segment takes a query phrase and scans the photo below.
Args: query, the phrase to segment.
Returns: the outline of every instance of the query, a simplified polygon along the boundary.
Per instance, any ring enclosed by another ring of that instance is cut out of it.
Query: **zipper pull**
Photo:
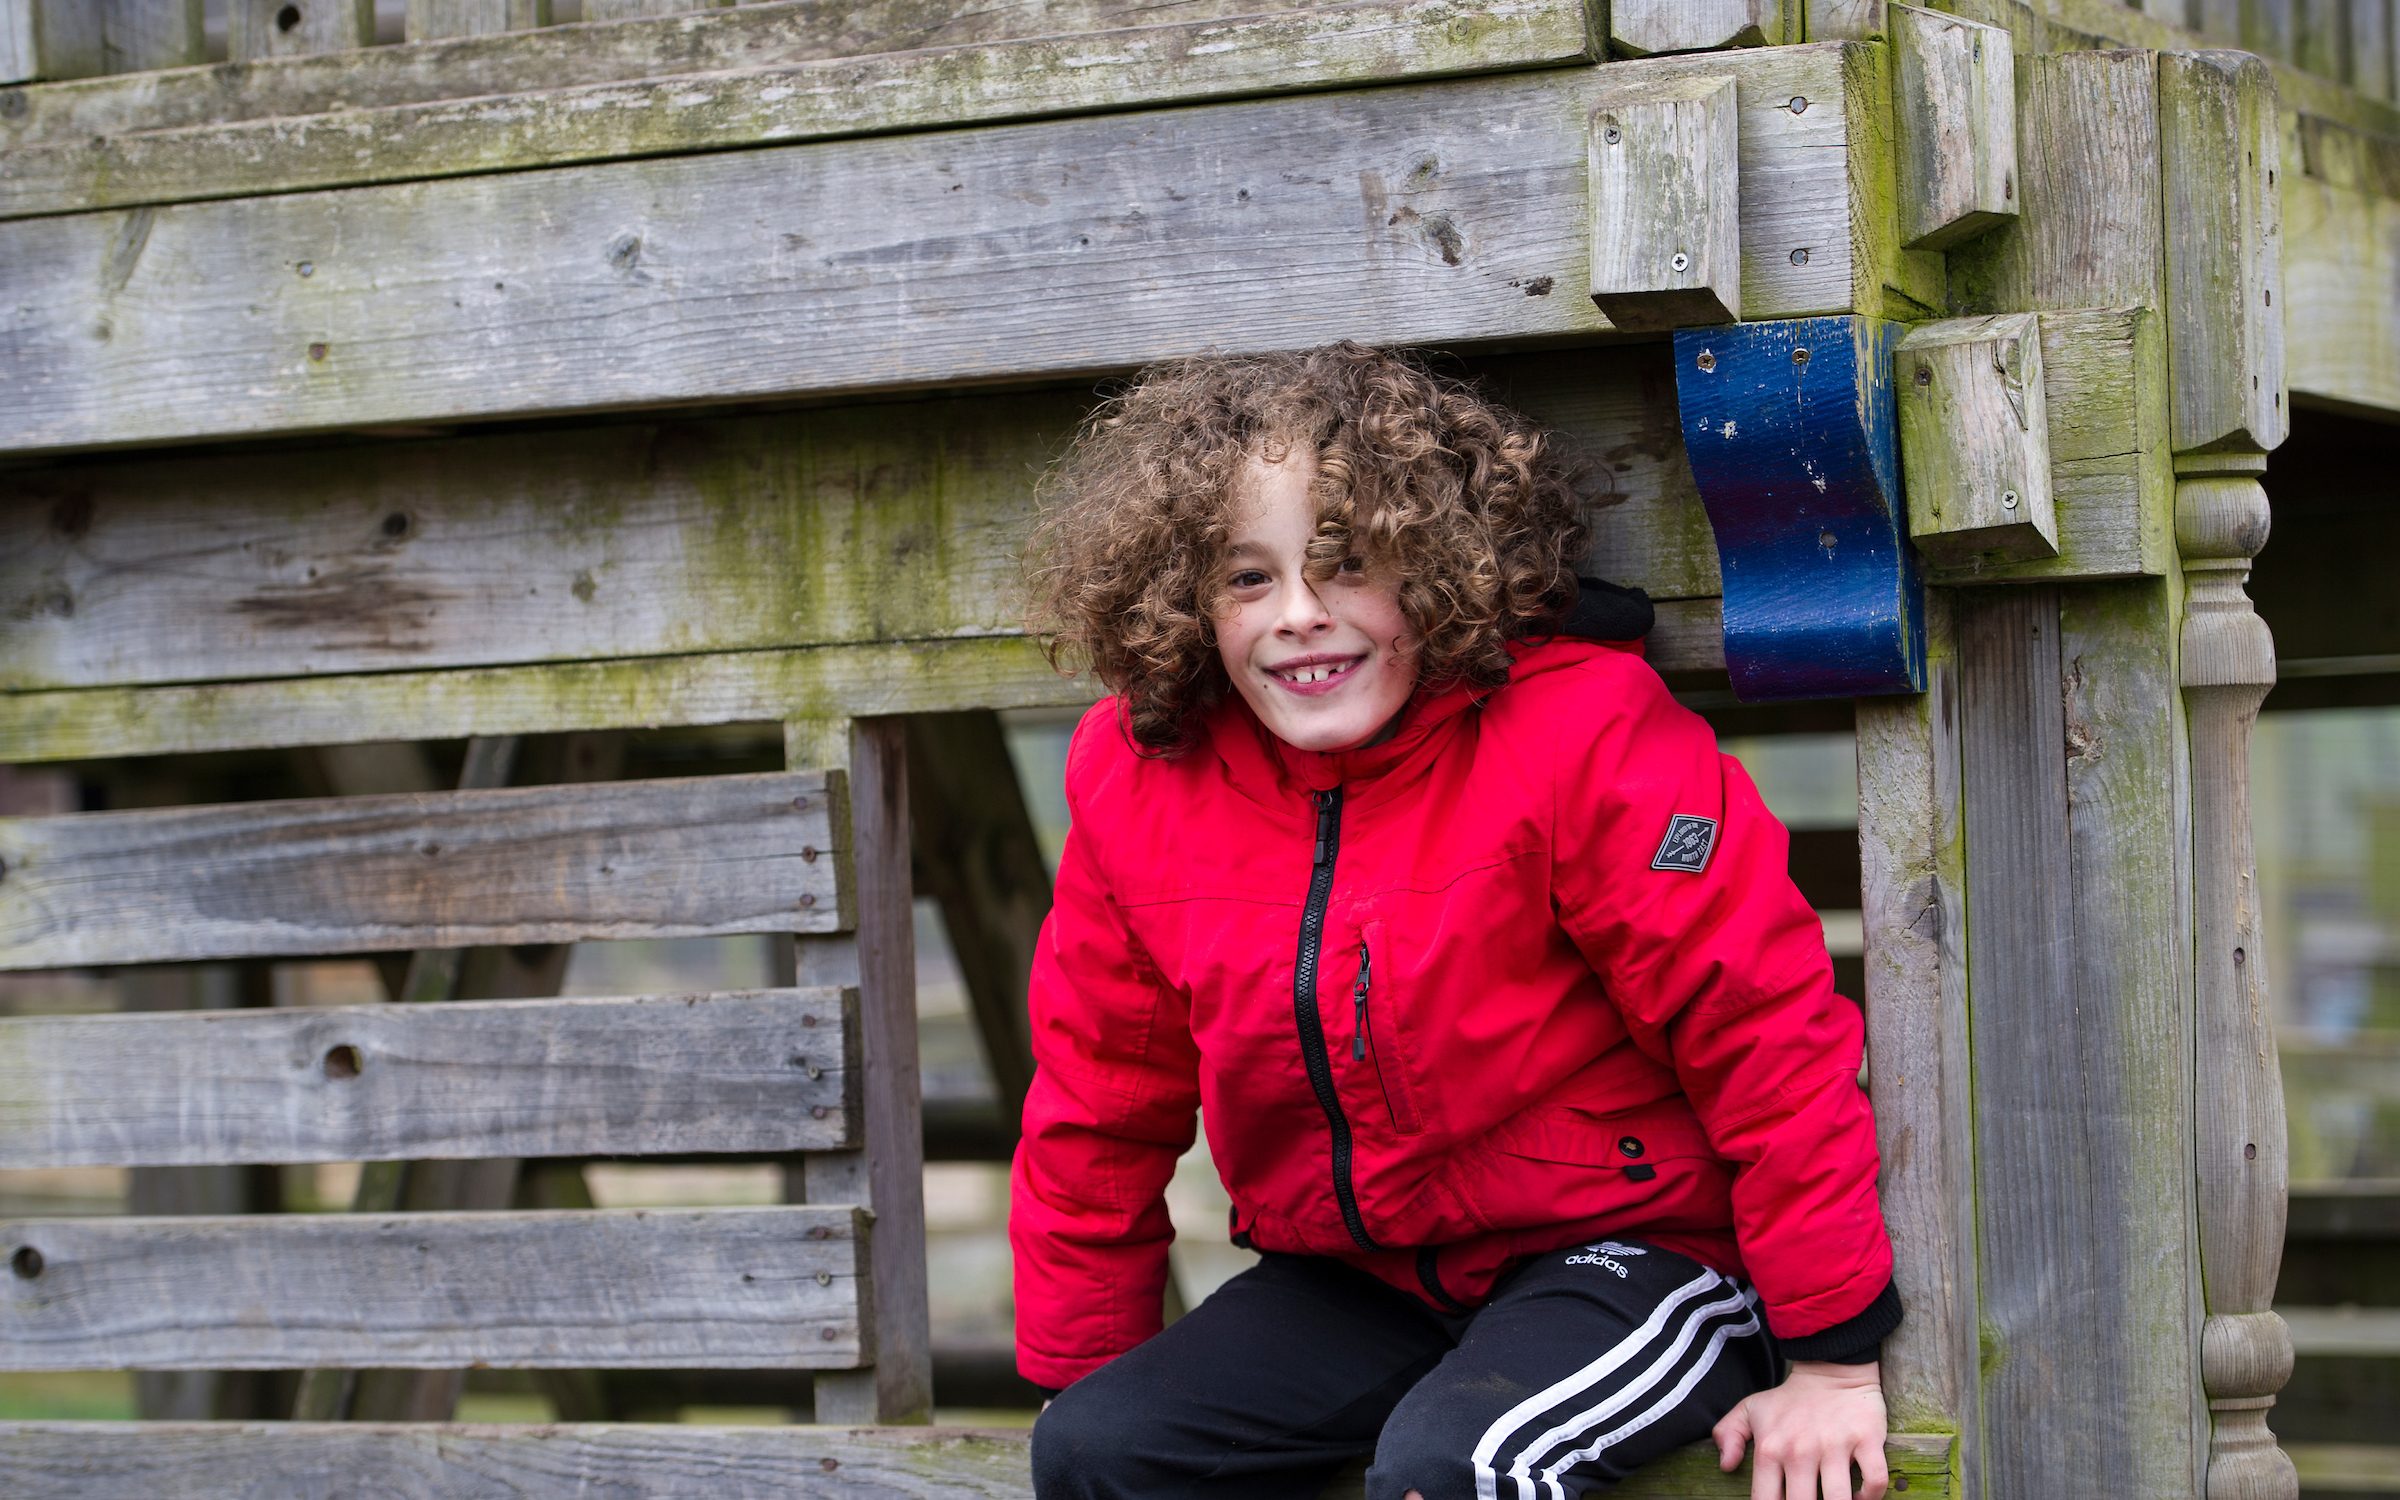
[[[1358,971],[1354,986],[1354,1019],[1353,1060],[1362,1060],[1365,1056],[1365,1039],[1367,1024],[1367,1001],[1371,984],[1369,948],[1362,938]]]
[[[1338,789],[1310,793],[1318,812],[1313,858],[1313,865],[1323,867],[1328,861],[1331,826],[1338,800]]]

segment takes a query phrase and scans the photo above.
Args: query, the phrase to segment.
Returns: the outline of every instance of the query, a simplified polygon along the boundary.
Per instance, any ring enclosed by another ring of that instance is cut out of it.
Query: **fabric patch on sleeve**
[[[1699,874],[1705,869],[1716,843],[1719,825],[1715,819],[1689,814],[1676,814],[1671,820],[1652,862],[1652,869],[1673,870]]]

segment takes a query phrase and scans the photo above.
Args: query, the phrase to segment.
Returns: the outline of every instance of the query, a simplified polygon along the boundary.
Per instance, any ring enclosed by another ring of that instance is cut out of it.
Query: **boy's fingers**
[[[1850,1457],[1846,1451],[1827,1454],[1821,1465],[1821,1473],[1823,1500],[1853,1500]]]
[[[1883,1500],[1888,1486],[1888,1469],[1885,1456],[1880,1443],[1861,1444],[1857,1454],[1858,1464],[1862,1477],[1857,1500]]]
[[[1739,1405],[1718,1422],[1712,1430],[1711,1436],[1719,1450],[1721,1469],[1729,1473],[1739,1465],[1748,1435],[1746,1405]]]
[[[1784,1493],[1783,1475],[1778,1465],[1760,1454],[1754,1454],[1752,1462],[1751,1500],[1785,1500]]]

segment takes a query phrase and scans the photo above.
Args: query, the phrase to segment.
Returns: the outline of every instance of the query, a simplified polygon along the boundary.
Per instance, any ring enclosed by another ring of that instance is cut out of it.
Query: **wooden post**
[[[374,37],[373,0],[231,0],[227,11],[229,59],[243,61],[354,49],[372,44]]]
[[[2205,1491],[2210,1500],[2292,1500],[2298,1477],[2267,1426],[2267,1412],[2292,1370],[2290,1331],[2271,1309],[2285,1230],[2288,1160],[2281,1083],[2268,996],[2249,816],[2249,739],[2261,701],[2276,677],[2273,640],[2242,587],[2269,530],[2269,501],[2258,479],[2287,430],[2282,337],[2277,115],[2273,75],[2256,57],[2209,51],[2161,57],[2162,156],[2168,225],[2170,345],[2175,392],[2176,534],[2187,590],[2181,679],[2190,715],[2198,1212],[2207,1311],[2201,1335],[2202,1376],[2212,1419]]]
[[[404,28],[405,39],[410,42],[457,36],[486,35],[551,25],[551,0],[408,0]]]
[[[859,1205],[873,1215],[869,1248],[874,1304],[864,1313],[862,1335],[874,1364],[859,1371],[819,1375],[815,1381],[815,1420],[827,1424],[929,1421],[932,1402],[926,1281],[921,1094],[918,1065],[908,789],[903,730],[899,719],[793,718],[785,723],[786,766],[796,769],[844,769],[848,772],[855,923],[846,937],[797,942],[791,983],[857,987],[863,1080],[863,1149],[810,1154],[785,1180],[787,1201]]]

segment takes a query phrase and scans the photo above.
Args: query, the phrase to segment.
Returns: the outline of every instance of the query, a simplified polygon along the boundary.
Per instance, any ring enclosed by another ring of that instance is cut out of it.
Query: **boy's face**
[[[1293,450],[1279,463],[1253,458],[1235,485],[1235,525],[1220,581],[1226,602],[1213,618],[1219,654],[1232,683],[1260,720],[1281,739],[1297,748],[1318,751],[1352,748],[1379,740],[1391,729],[1418,681],[1415,647],[1398,601],[1396,580],[1352,557],[1331,577],[1314,583],[1304,575],[1305,552],[1317,525],[1316,507],[1307,490],[1316,470],[1313,456]]]

